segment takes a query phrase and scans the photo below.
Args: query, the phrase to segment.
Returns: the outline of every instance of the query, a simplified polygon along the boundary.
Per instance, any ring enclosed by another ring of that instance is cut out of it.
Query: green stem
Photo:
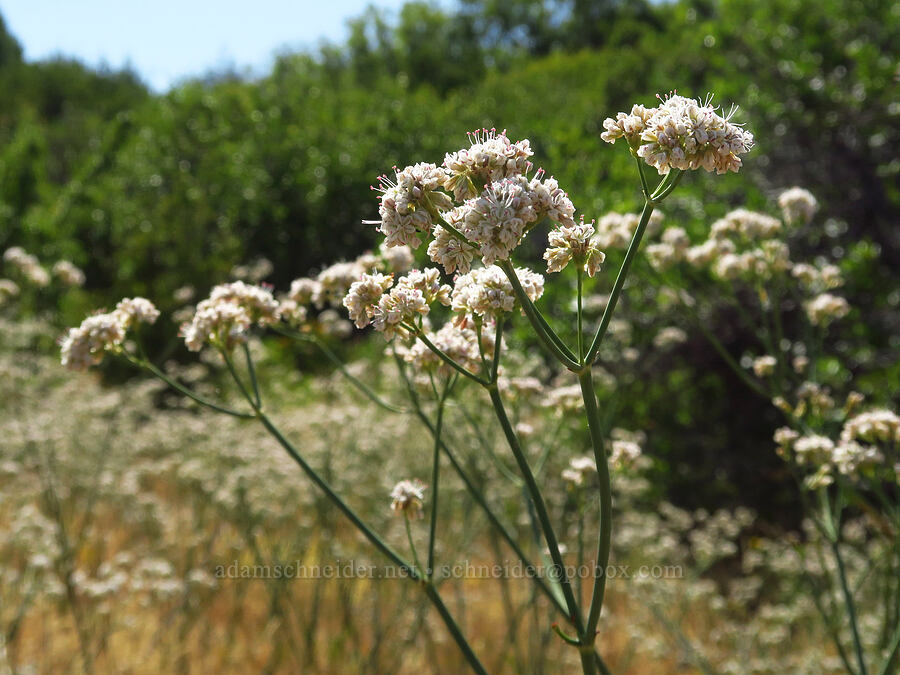
[[[129,361],[139,367],[145,368],[155,376],[177,391],[198,403],[211,409],[224,414],[243,419],[252,419],[257,416],[253,413],[237,411],[210,401],[204,398],[170,378],[162,371],[149,361],[135,359],[129,356],[125,356]]]
[[[400,413],[407,413],[405,409],[386,402],[382,399],[367,385],[352,374],[338,356],[322,341],[313,335],[306,335],[279,327],[272,328],[280,334],[298,341],[307,342],[315,344],[329,360],[336,366],[343,376],[371,401],[380,407],[391,412]]]
[[[313,482],[361,532],[371,544],[396,565],[407,572],[412,580],[421,581],[426,594],[441,616],[445,624],[473,671],[479,675],[487,675],[487,673],[431,583],[423,579],[416,570],[398,554],[359,518],[353,509],[349,507],[302,457],[290,442],[261,410],[257,410],[257,416],[265,428],[282,446]]]
[[[432,343],[423,331],[407,324],[403,323],[400,325],[420,340],[445,363],[464,376],[484,386],[489,384],[486,380],[472,373],[446,354]]]
[[[515,294],[532,326],[542,343],[566,368],[576,371],[580,368],[577,358],[552,329],[527,295],[524,290],[512,264],[509,260],[499,261],[499,265],[509,279]]]
[[[414,564],[418,574],[423,578],[426,578],[426,573],[422,567],[412,535],[410,523],[410,519],[408,515],[404,514],[405,529],[409,546],[413,557]]]
[[[251,384],[256,404],[257,407],[261,407],[262,403],[255,369],[249,350],[247,343],[242,345],[247,367],[250,377]]]
[[[550,556],[558,575],[570,620],[580,635],[583,635],[583,621],[560,553],[558,540],[541,493],[509,419],[496,385],[489,388],[490,397],[498,419],[524,479],[526,488],[533,503],[549,550]]]
[[[847,579],[844,561],[840,550],[838,541],[832,539],[831,546],[837,565],[841,588],[848,614],[859,673],[859,675],[866,675],[867,672],[861,638],[859,632],[855,603],[852,596]]]
[[[438,402],[435,426],[433,435],[434,439],[432,476],[432,507],[430,517],[429,539],[427,565],[425,572],[426,577],[430,579],[433,576],[438,507],[441,436],[444,410],[446,397],[449,390],[449,383],[448,381]]]
[[[596,360],[602,340],[606,332],[624,286],[631,265],[638,251],[640,243],[654,209],[654,202],[648,199],[645,203],[640,219],[614,283],[605,309],[591,345],[584,360],[584,364],[591,364]]]
[[[611,547],[611,525],[612,511],[611,482],[606,453],[603,444],[603,430],[592,380],[591,370],[589,366],[579,377],[599,479],[600,497],[600,529],[598,539],[598,550],[595,565],[595,577],[590,608],[583,638],[593,642],[599,620],[605,593],[606,573]]]
[[[583,314],[582,304],[583,282],[583,264],[578,260],[577,273],[577,356],[580,363],[584,357]]]

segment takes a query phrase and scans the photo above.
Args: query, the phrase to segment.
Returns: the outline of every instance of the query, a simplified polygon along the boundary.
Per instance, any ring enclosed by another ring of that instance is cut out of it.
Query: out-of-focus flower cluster
[[[117,352],[122,350],[127,331],[139,324],[154,324],[160,313],[150,301],[140,297],[123,299],[112,312],[92,315],[88,317],[77,327],[69,329],[60,341],[62,364],[72,370],[84,370],[93,365],[99,364],[107,352]]]
[[[429,257],[449,274],[468,272],[476,255],[488,266],[507,259],[535,224],[545,217],[560,226],[551,248],[570,249],[593,272],[602,261],[602,254],[591,243],[593,231],[590,225],[577,225],[574,219],[575,207],[554,178],[539,170],[529,178],[531,150],[528,140],[513,142],[502,132],[482,130],[469,135],[471,146],[446,155],[443,165],[421,163],[394,171],[394,178],[380,177],[380,220],[372,221],[384,235],[386,247],[407,246],[415,249],[421,245],[423,235],[432,239],[427,250]],[[569,260],[559,251],[549,257],[550,271],[562,269]]]
[[[85,284],[85,276],[83,271],[68,260],[60,260],[53,264],[51,271],[42,266],[38,258],[34,255],[27,252],[21,247],[15,246],[6,250],[2,257],[3,262],[13,271],[15,277],[26,284],[38,288],[44,288],[50,285],[54,277],[64,286],[71,287],[79,287]],[[0,305],[5,298],[16,296],[20,289],[13,281],[6,279],[0,279]]]
[[[754,143],[752,134],[731,121],[735,108],[723,115],[711,103],[711,97],[703,101],[673,94],[661,100],[658,107],[649,109],[636,104],[629,113],[621,112],[614,118],[607,118],[603,124],[605,130],[600,137],[611,144],[622,137],[637,155],[663,175],[673,169],[692,170],[701,168],[721,174],[731,171],[738,172],[742,163],[740,157],[751,149]]]
[[[900,461],[895,452],[900,443],[900,418],[893,411],[886,409],[875,409],[852,416],[846,420],[837,439],[817,433],[801,433],[789,427],[782,427],[775,432],[774,438],[781,456],[813,471],[806,479],[806,486],[813,488],[831,484],[837,474],[856,481],[865,476],[875,476],[896,483],[900,480]]]
[[[844,282],[840,269],[835,264],[796,262],[791,260],[789,247],[785,240],[794,226],[808,223],[817,209],[816,199],[807,191],[795,186],[779,195],[783,221],[768,215],[741,208],[734,210],[712,224],[707,239],[694,246],[683,228],[671,227],[663,231],[660,241],[646,246],[647,258],[657,271],[664,272],[680,264],[706,270],[716,279],[725,282],[743,281],[755,285],[763,285],[774,280],[785,280],[798,285],[808,298],[803,305],[809,321],[815,326],[824,326],[845,316],[850,308],[846,300],[829,292],[842,286]]]
[[[206,344],[229,351],[237,345],[247,341],[249,329],[253,325],[265,326],[276,323],[280,317],[280,308],[271,291],[263,287],[248,285],[241,281],[219,285],[213,288],[209,297],[199,303],[192,319],[181,326],[181,334],[188,349],[192,351],[200,351]]]

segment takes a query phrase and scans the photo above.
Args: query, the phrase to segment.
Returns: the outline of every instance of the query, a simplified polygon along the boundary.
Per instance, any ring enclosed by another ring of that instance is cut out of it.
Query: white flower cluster
[[[844,298],[828,293],[821,293],[809,301],[804,304],[804,308],[811,323],[816,326],[826,326],[832,322],[842,318],[848,314],[850,309],[848,302]]]
[[[435,267],[422,270],[413,270],[393,283],[393,277],[380,274],[364,274],[359,281],[353,283],[343,301],[357,327],[362,328],[370,324],[390,338],[404,324],[415,324],[417,318],[426,316],[430,310],[430,305],[436,302],[446,305],[450,304],[451,286],[441,283],[439,270]]]
[[[288,293],[281,298],[279,312],[283,320],[295,325],[302,324],[307,321],[310,307],[314,306],[319,310],[340,307],[351,286],[365,275],[381,272],[392,274],[405,272],[412,267],[414,260],[411,249],[406,246],[387,247],[382,243],[377,254],[366,252],[353,261],[336,263],[325,268],[314,278],[298,278],[292,282]],[[331,316],[323,311],[318,317],[320,325],[323,319]],[[347,329],[353,330],[348,324]],[[357,317],[351,317],[355,322]]]
[[[35,256],[28,253],[20,247],[12,247],[4,251],[3,260],[18,270],[19,273],[30,283],[38,287],[45,287],[50,284],[51,279],[50,275],[45,268],[41,266],[39,260]]]
[[[53,265],[52,269],[52,273],[62,281],[65,285],[72,286],[83,286],[86,280],[82,270],[69,261],[65,260],[60,260]]]
[[[128,330],[140,323],[154,324],[160,313],[149,300],[137,297],[121,300],[114,311],[88,317],[77,327],[69,329],[60,341],[61,353],[61,364],[72,370],[85,370],[90,366],[99,364],[106,352],[116,352],[121,350]]]
[[[448,322],[437,331],[426,334],[431,343],[457,363],[471,372],[477,372],[481,365],[481,355],[476,332],[469,328],[461,327],[452,322]],[[422,342],[416,342],[408,348],[402,347],[398,348],[398,352],[406,362],[412,364],[417,372],[432,372],[437,371],[444,375],[452,374],[451,368],[436,354]],[[492,338],[483,335],[481,345],[489,358],[493,350]]]
[[[420,518],[422,515],[422,509],[424,498],[424,492],[427,486],[416,478],[412,480],[403,480],[396,484],[390,494],[391,500],[391,509],[398,514],[410,518]]]
[[[20,292],[19,286],[9,279],[0,279],[0,307],[10,298],[18,296]]]
[[[886,459],[881,447],[894,445],[900,442],[900,418],[892,411],[885,409],[877,409],[855,415],[845,422],[837,442],[826,436],[815,434],[801,435],[792,429],[786,427],[778,429],[775,433],[774,439],[779,448],[779,454],[786,458],[792,450],[797,464],[814,468],[815,472],[807,478],[806,485],[811,488],[831,484],[836,473],[852,478],[884,467]],[[900,467],[893,466],[894,480],[900,479]]]
[[[455,282],[451,297],[451,307],[455,312],[459,312],[461,321],[468,316],[495,317],[501,313],[512,311],[516,303],[516,298],[512,285],[502,270],[496,266],[477,268],[466,274],[458,276]],[[528,298],[534,301],[542,296],[544,289],[544,277],[525,268],[516,268],[515,272]]]
[[[805,263],[794,263],[791,269],[792,276],[799,281],[806,290],[817,293],[835,289],[841,287],[844,282],[840,269],[834,264],[825,264],[818,266]]]
[[[564,480],[574,486],[579,486],[584,485],[585,479],[597,474],[597,468],[594,458],[589,456],[581,456],[571,459],[567,468],[562,471],[561,475]]]
[[[690,241],[685,230],[679,227],[669,227],[663,233],[661,242],[648,245],[646,251],[649,262],[657,270],[665,270],[673,264],[685,260],[690,246]]]
[[[596,238],[597,244],[601,249],[620,248],[627,247],[639,223],[640,218],[639,214],[623,214],[616,212],[611,212],[604,215],[596,224],[597,233]],[[647,236],[651,237],[656,235],[661,228],[664,216],[661,211],[655,210],[651,215],[646,230]]]
[[[230,351],[236,344],[246,343],[248,331],[252,325],[266,326],[275,323],[280,319],[280,306],[268,289],[238,281],[229,284],[225,284],[214,287],[209,297],[198,304],[192,319],[181,327],[181,334],[189,351],[199,351],[207,344]]]
[[[778,198],[778,204],[781,209],[785,221],[789,224],[797,224],[806,225],[811,221],[818,209],[818,203],[815,197],[808,191],[800,187],[794,187],[782,192]]]
[[[499,133],[494,129],[484,129],[468,133],[471,146],[446,155],[443,163],[446,173],[444,188],[451,192],[459,202],[475,196],[479,188],[512,176],[525,174],[531,167],[529,159],[533,154],[528,139],[516,142],[509,141],[505,130]]]
[[[752,363],[752,368],[755,375],[761,378],[768,377],[774,373],[777,362],[776,358],[770,355],[766,355],[754,359]]]
[[[574,227],[575,208],[568,196],[553,177],[546,177],[540,169],[531,179],[525,174],[533,167],[528,159],[532,154],[528,140],[513,142],[502,132],[483,130],[470,135],[471,147],[447,154],[443,166],[420,163],[395,172],[395,180],[380,177],[381,202],[379,209],[380,221],[373,221],[386,237],[385,246],[390,247],[405,245],[415,248],[421,245],[421,234],[432,236],[427,252],[432,261],[443,266],[448,274],[469,272],[474,255],[479,255],[486,266],[508,258],[534,224],[545,217],[565,227]]]
[[[622,137],[647,164],[657,169],[659,174],[667,174],[671,169],[692,170],[701,168],[721,174],[739,170],[742,162],[739,156],[749,151],[753,145],[753,135],[738,125],[730,121],[735,109],[723,116],[719,114],[718,108],[711,105],[711,98],[704,101],[687,98],[673,94],[663,100],[657,108],[648,109],[636,104],[629,113],[620,112],[615,118],[607,118],[604,122],[605,131],[600,135],[603,140],[612,143]]]
[[[404,245],[416,248],[422,243],[417,232],[430,232],[433,224],[431,209],[447,210],[452,204],[448,196],[436,190],[443,187],[448,178],[447,170],[428,163],[419,163],[401,170],[395,169],[395,181],[390,179],[385,175],[379,177],[381,200],[379,211],[379,231],[386,236],[386,245],[390,247]]]
[[[551,230],[548,236],[548,247],[545,251],[543,256],[547,263],[548,272],[558,272],[565,268],[573,259],[583,266],[584,270],[590,278],[594,276],[605,259],[605,253],[601,251],[598,245],[594,223],[585,223],[583,216],[581,222],[570,226],[564,226]]]

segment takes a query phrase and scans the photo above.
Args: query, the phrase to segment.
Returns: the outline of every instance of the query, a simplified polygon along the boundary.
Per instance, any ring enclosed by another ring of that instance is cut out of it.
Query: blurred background
[[[84,418],[63,412],[80,394],[52,361],[55,337],[94,308],[112,306],[121,296],[146,295],[167,315],[249,266],[262,265],[258,278],[284,291],[292,280],[374,247],[377,201],[368,187],[390,166],[432,161],[466,144],[465,132],[480,127],[507,129],[511,139],[530,138],[538,164],[557,177],[587,218],[639,209],[640,195],[629,156],[601,142],[602,119],[671,91],[732,105],[758,141],[739,175],[690,175],[663,211],[694,236],[736,206],[771,211],[777,193],[796,184],[813,192],[821,203],[816,228],[796,249],[797,257],[841,259],[855,313],[832,341],[847,360],[833,374],[878,400],[895,400],[900,384],[897,306],[900,301],[900,158],[898,152],[900,6],[890,0],[682,0],[675,2],[607,0],[468,0],[433,2],[185,2],[135,3],[0,1],[0,251],[20,246],[48,266],[66,259],[85,272],[83,286],[25,289],[4,317],[5,387],[3,406],[6,511],[11,517],[29,500],[9,497],[16,471],[32,471],[40,506],[33,519],[58,519],[47,535],[64,571],[57,593],[79,608],[71,575],[80,567],[95,571],[116,552],[148,550],[154,537],[186,527],[199,539],[226,536],[213,524],[226,519],[242,546],[291,522],[279,508],[306,487],[255,497],[252,485],[272,485],[266,476],[230,477],[211,459],[224,445],[196,418],[148,422],[156,410],[181,406],[122,367],[110,366],[92,384]],[[648,433],[656,465],[651,478],[653,497],[689,511],[748,508],[759,514],[756,533],[801,531],[797,492],[770,446],[779,417],[769,403],[741,385],[698,334],[689,332],[678,348],[642,363],[618,388],[621,425]],[[378,638],[347,635],[310,658],[316,632],[278,603],[277,592],[253,611],[276,620],[278,651],[236,653],[216,662],[193,658],[222,632],[192,633],[202,611],[177,595],[166,611],[181,612],[184,649],[170,662],[153,647],[160,631],[141,644],[160,669],[239,668],[242,663],[275,671],[351,672],[322,665],[355,640],[379,646]],[[80,610],[51,610],[40,638],[23,638],[39,590],[6,606],[5,641],[23,672],[63,672],[40,652],[55,633],[60,655],[75,647]],[[337,387],[313,351],[292,351],[276,341],[267,345],[267,370],[275,380],[285,364],[311,377],[284,378],[278,386],[314,406]],[[111,447],[118,444],[122,472],[129,469],[121,429],[150,464],[138,482],[155,496],[133,502],[110,495],[105,512],[92,497],[118,482]],[[148,337],[148,349],[159,361],[187,363],[173,320],[162,321]],[[98,661],[99,672],[144,672],[127,658],[81,635],[82,664]],[[85,544],[120,517],[155,523],[113,544]],[[16,575],[5,580],[22,591],[32,553],[12,548],[3,556]],[[737,355],[749,341],[724,314],[712,328]],[[359,335],[333,341],[337,352],[377,355],[383,346]],[[293,556],[292,541],[308,553],[315,522],[283,542],[283,554]],[[195,567],[172,540],[168,564],[182,577]],[[28,460],[32,445],[48,448],[59,442],[63,459]],[[331,605],[352,616],[354,599],[340,590]],[[58,543],[59,522],[82,534],[77,543]],[[185,448],[203,458],[203,469],[182,470]],[[374,659],[351,671],[396,672]],[[77,457],[111,465],[79,474]],[[534,236],[522,254],[539,261],[542,242]],[[76,419],[105,419],[87,438]],[[214,610],[231,629],[241,620],[221,607]],[[218,515],[204,512],[203,500],[225,503]],[[248,472],[244,455],[225,461]],[[248,635],[270,625],[260,618]],[[331,533],[343,527],[323,516]],[[313,592],[304,602],[325,602]]]

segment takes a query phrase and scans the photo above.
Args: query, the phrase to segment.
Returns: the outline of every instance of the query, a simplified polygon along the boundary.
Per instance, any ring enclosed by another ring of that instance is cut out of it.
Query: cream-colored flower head
[[[531,167],[529,159],[533,154],[528,139],[515,142],[510,141],[505,130],[499,133],[494,129],[483,129],[469,133],[470,147],[446,155],[443,164],[446,171],[444,186],[459,202],[474,197],[483,186],[513,176],[524,175]]]
[[[711,105],[711,97],[704,101],[687,98],[673,94],[661,101],[658,107],[650,109],[635,105],[630,113],[619,113],[616,118],[609,118],[604,121],[604,130],[600,137],[611,144],[622,137],[644,161],[658,170],[658,174],[667,174],[671,169],[690,170],[701,168],[721,174],[730,171],[737,172],[741,166],[740,156],[753,148],[753,135],[730,121],[735,109],[722,116],[718,108]]]
[[[189,350],[198,351],[207,344],[226,350],[232,350],[236,344],[246,343],[249,330],[252,325],[266,326],[277,322],[280,318],[280,304],[273,296],[270,290],[257,286],[253,286],[239,281],[214,287],[209,297],[198,304],[192,320],[181,327],[181,333]]]
[[[378,303],[383,295],[393,284],[393,275],[384,275],[380,273],[365,274],[351,285],[347,294],[343,300],[343,304],[348,310],[350,318],[358,328],[362,328],[369,324],[374,314],[374,308]]]
[[[52,270],[53,275],[60,279],[63,284],[70,286],[83,286],[86,280],[83,271],[72,263],[66,260],[60,260],[53,265]]]
[[[403,480],[396,484],[390,494],[391,500],[391,508],[396,514],[404,516],[408,518],[420,518],[422,515],[422,510],[424,498],[424,492],[427,486],[416,478],[412,480]]]
[[[512,285],[502,270],[496,266],[473,269],[469,274],[457,276],[451,296],[451,309],[462,314],[462,318],[472,315],[496,317],[500,313],[511,312],[515,306],[516,298]],[[516,268],[516,273],[526,294],[532,301],[536,300],[544,293],[544,277],[525,268]]]
[[[441,351],[470,372],[477,372],[481,366],[481,359],[477,335],[474,330],[458,326],[453,322],[448,322],[439,331],[426,334],[429,341]],[[439,372],[445,376],[454,372],[443,360],[421,341],[417,341],[407,349],[399,350],[405,361],[413,365],[416,371],[427,372]],[[486,352],[489,357],[493,346],[489,338],[485,341],[483,336],[484,347],[489,347]]]
[[[84,370],[93,365],[99,364],[107,352],[119,352],[122,348],[128,330],[141,323],[152,324],[158,319],[159,312],[149,300],[138,297],[122,299],[113,312],[98,314],[88,317],[77,327],[70,329],[60,340],[62,364],[72,370]]]
[[[818,203],[816,199],[809,191],[799,187],[793,187],[779,194],[778,200],[778,204],[782,211],[785,221],[790,224],[798,224],[803,225],[807,224],[811,221],[818,209]]]
[[[418,232],[430,233],[433,223],[431,208],[441,211],[446,210],[452,206],[449,196],[439,190],[447,180],[447,170],[429,163],[419,163],[400,170],[395,169],[395,179],[391,180],[385,175],[379,177],[381,204],[379,209],[380,221],[374,221],[379,225],[378,230],[386,236],[385,245],[389,247],[406,245],[415,250],[421,243]]]
[[[548,272],[558,272],[563,269],[574,259],[579,261],[588,276],[593,277],[605,259],[605,254],[600,250],[596,236],[593,222],[586,224],[582,216],[581,223],[568,226],[563,226],[551,231],[548,236],[548,247],[545,251],[543,256],[547,263]]]
[[[822,293],[805,303],[804,307],[807,315],[811,323],[816,326],[826,326],[832,322],[842,318],[848,314],[850,309],[848,302],[843,298],[827,293]]]

